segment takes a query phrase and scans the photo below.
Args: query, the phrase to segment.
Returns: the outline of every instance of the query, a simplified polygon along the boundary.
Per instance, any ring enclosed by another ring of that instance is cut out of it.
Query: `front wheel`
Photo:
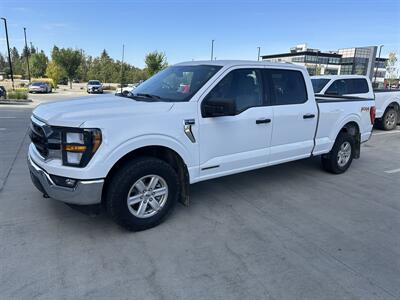
[[[144,230],[155,226],[161,223],[173,208],[178,199],[179,181],[176,171],[166,162],[156,158],[148,157],[142,157],[133,160],[128,163],[112,177],[109,183],[106,199],[107,211],[115,222],[128,230],[137,231]]]
[[[323,155],[321,159],[323,169],[331,173],[336,174],[340,174],[345,172],[350,166],[352,162],[354,156],[355,148],[355,141],[353,136],[347,133],[343,132],[338,135],[331,151],[327,155]]]

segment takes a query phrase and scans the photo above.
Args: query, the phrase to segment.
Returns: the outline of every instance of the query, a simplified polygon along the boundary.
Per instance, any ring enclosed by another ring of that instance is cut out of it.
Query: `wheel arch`
[[[385,113],[388,109],[392,108],[395,109],[398,114],[400,114],[400,104],[398,102],[394,101],[390,103],[387,107],[385,111]]]
[[[121,157],[116,161],[108,172],[105,178],[105,182],[102,193],[102,202],[104,203],[106,197],[108,186],[110,180],[119,169],[128,161],[130,161],[138,157],[152,157],[160,159],[166,162],[172,166],[176,171],[178,175],[180,182],[182,183],[180,187],[180,202],[187,206],[189,203],[189,175],[188,168],[183,157],[179,153],[173,149],[167,146],[163,145],[150,145],[139,147],[128,152]]]
[[[361,139],[360,126],[355,120],[352,120],[343,125],[336,137],[341,133],[347,133],[353,136],[355,141],[355,151],[354,158],[359,158],[360,156]]]

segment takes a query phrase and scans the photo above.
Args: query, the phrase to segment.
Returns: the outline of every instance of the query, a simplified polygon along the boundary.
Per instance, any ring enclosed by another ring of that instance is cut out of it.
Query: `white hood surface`
[[[113,95],[105,95],[103,96],[62,101],[48,103],[39,105],[33,112],[34,116],[50,125],[56,126],[77,127],[81,126],[84,122],[105,119],[119,118],[119,117],[139,115],[160,113],[167,112],[172,108],[173,103],[163,102],[150,102],[138,101],[128,98],[121,97]]]

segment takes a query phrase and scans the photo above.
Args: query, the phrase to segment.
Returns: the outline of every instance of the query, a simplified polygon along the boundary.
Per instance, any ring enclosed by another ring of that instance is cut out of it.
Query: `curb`
[[[27,105],[33,102],[31,99],[26,99],[28,100],[0,100],[0,104],[11,105]]]

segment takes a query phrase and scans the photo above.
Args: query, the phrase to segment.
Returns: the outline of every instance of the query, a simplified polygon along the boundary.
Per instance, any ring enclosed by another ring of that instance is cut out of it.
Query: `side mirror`
[[[338,92],[336,91],[327,91],[326,90],[325,95],[333,95],[337,96],[338,94]]]
[[[236,114],[236,104],[234,99],[213,98],[209,98],[204,100],[202,107],[202,115],[204,118],[213,117],[228,116],[232,116]]]

